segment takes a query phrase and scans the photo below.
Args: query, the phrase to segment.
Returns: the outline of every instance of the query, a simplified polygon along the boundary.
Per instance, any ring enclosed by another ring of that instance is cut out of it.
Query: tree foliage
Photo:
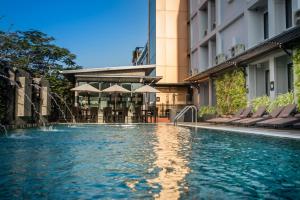
[[[81,68],[74,62],[76,56],[69,51],[68,49],[60,47],[54,44],[55,39],[42,32],[34,30],[25,31],[5,32],[0,30],[0,62],[6,64],[1,66],[1,68],[8,67],[14,69],[23,69],[30,73],[34,77],[45,77],[49,81],[51,90],[52,91],[65,98],[71,100],[73,95],[70,91],[71,84],[61,75],[60,71],[67,69],[76,69]],[[0,104],[0,109],[4,106]],[[1,94],[2,98],[5,96]]]

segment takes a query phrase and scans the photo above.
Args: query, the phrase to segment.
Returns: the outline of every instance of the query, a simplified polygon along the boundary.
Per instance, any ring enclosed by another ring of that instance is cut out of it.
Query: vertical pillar
[[[269,38],[275,35],[276,31],[276,27],[275,14],[275,1],[273,0],[268,0],[268,16],[269,34]]]
[[[275,58],[273,57],[272,56],[269,60],[269,65],[270,81],[270,86],[271,88],[273,83],[273,88],[274,89],[270,88],[270,97],[271,99],[275,99],[276,97],[276,89],[277,91],[276,82],[276,71]]]
[[[213,63],[212,58],[212,43],[210,39],[208,42],[208,68],[212,67]]]
[[[75,95],[75,99],[74,106],[77,107],[78,107],[78,93],[76,90]],[[79,86],[79,84],[76,80],[75,87]]]
[[[207,21],[208,19],[207,24],[207,28],[209,34],[211,31],[212,19],[211,15],[212,17],[211,5],[211,1],[208,1],[207,10],[207,17],[208,15]]]

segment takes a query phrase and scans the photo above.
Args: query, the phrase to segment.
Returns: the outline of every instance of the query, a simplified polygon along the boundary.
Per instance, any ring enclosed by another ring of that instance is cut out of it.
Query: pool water
[[[295,140],[237,133],[171,126],[172,125],[78,125],[71,127],[60,125],[48,131],[38,129],[16,130],[11,132],[9,137],[0,136],[0,199],[163,199],[300,199],[300,140]]]

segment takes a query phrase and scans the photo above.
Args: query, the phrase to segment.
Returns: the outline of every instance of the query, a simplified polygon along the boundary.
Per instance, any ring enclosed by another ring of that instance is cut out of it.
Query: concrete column
[[[216,5],[216,24],[217,26],[221,24],[221,0],[217,0],[215,1]]]
[[[208,88],[209,92],[209,106],[213,106],[213,81],[210,77],[208,83],[209,90]]]
[[[273,81],[274,83],[274,89],[272,90],[270,90],[270,97],[271,99],[275,99],[276,97],[276,89],[277,91],[276,84],[276,71],[275,58],[273,57],[272,56],[269,60],[269,65],[270,81],[270,86]]]
[[[248,100],[251,100],[256,97],[256,89],[257,91],[256,85],[257,81],[256,72],[256,66],[254,66],[248,65],[246,69],[247,75],[246,79],[246,83],[248,90]]]
[[[208,19],[207,17],[208,21],[207,24],[208,22],[208,29],[207,27],[208,33],[211,32],[212,16],[211,18],[212,14],[211,6],[211,2],[212,1],[208,0],[207,11]]]
[[[275,1],[273,0],[268,0],[268,11],[269,27],[269,38],[275,35],[276,31],[276,27],[275,14]]]
[[[77,107],[78,107],[78,92],[75,92],[75,97],[74,106]],[[79,84],[77,81],[75,84],[75,87],[79,86]]]
[[[208,42],[208,68],[212,67],[213,64],[212,59],[212,53],[213,55],[212,50],[212,42],[210,39]]]
[[[222,52],[222,40],[221,35],[218,31],[216,34],[216,55],[223,53]]]

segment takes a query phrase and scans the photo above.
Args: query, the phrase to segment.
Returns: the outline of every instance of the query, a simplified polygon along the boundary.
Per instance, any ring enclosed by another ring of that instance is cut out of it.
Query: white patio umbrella
[[[81,85],[71,89],[71,91],[73,91],[81,93],[88,93],[88,104],[90,104],[89,95],[91,93],[100,93],[101,91],[94,87],[88,84],[84,84],[82,85]]]
[[[94,87],[88,84],[84,84],[84,85],[79,86],[71,89],[71,91],[81,92],[92,93],[100,93],[101,91]]]
[[[101,92],[106,93],[114,93],[115,95],[115,110],[116,108],[116,94],[123,93],[128,93],[132,92],[116,84],[112,86],[101,91]]]
[[[145,98],[150,98],[149,97],[149,93],[160,93],[160,91],[148,85],[145,85],[135,90],[134,92],[139,93],[145,93],[147,97]],[[149,99],[148,99],[148,103],[149,103]]]

